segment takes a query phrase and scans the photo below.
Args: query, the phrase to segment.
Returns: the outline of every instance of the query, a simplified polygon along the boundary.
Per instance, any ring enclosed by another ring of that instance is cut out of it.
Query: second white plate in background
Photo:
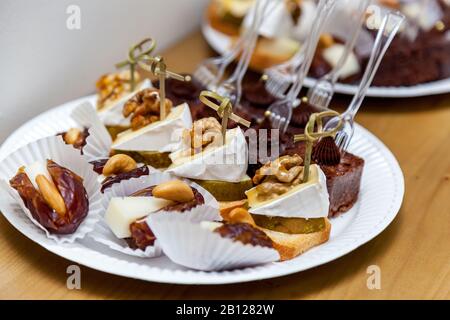
[[[418,85],[397,87],[370,87],[366,96],[373,97],[398,98],[414,97],[450,93],[450,78],[442,80],[435,81]],[[202,27],[203,34],[206,40],[213,49],[220,54],[225,53],[231,44],[230,37],[214,29],[204,20]],[[334,90],[338,93],[353,95],[356,93],[357,87],[356,85],[337,83]],[[313,78],[307,77],[304,84],[307,88],[311,86],[317,81]]]

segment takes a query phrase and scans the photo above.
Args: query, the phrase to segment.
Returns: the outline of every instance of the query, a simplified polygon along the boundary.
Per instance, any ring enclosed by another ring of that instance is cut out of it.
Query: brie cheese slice
[[[147,89],[152,87],[151,81],[147,79],[137,86],[136,90],[124,96],[113,103],[97,111],[99,117],[103,123],[107,126],[119,126],[130,127],[130,119],[124,117],[122,112],[124,104],[136,94],[142,90]]]
[[[131,236],[130,225],[134,222],[149,215],[173,203],[172,201],[151,197],[115,197],[111,199],[104,218],[107,224],[118,239],[119,238],[126,238]]]
[[[169,152],[175,151],[179,147],[181,142],[182,132],[184,129],[192,127],[192,119],[189,107],[186,103],[185,103],[173,108],[165,120],[155,122],[135,131],[130,129],[119,134],[112,145],[112,149],[127,151],[146,151]]]
[[[326,184],[326,179],[325,175],[318,165],[311,165],[309,181],[296,186],[284,194],[274,199],[268,200],[262,202],[257,199],[257,188],[253,188],[246,192],[250,209],[249,212],[253,214],[260,214],[260,215],[296,218],[320,218],[328,216],[329,206],[329,197]]]
[[[342,80],[352,75],[356,74],[360,72],[360,66],[356,55],[351,51],[339,72],[339,76]],[[345,46],[341,44],[334,44],[323,51],[323,56],[326,61],[334,68],[338,63],[345,50]]]
[[[230,182],[237,182],[241,181],[247,170],[248,162],[248,153],[247,144],[243,133],[240,128],[235,128],[227,131],[226,140],[224,145],[206,150],[193,156],[181,156],[182,150],[177,151],[171,154],[170,157],[173,163],[166,171],[180,177],[202,180],[216,180]]]

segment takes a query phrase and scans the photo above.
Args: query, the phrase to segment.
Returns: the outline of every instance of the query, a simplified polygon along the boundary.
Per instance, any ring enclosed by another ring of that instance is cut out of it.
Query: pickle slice
[[[158,169],[162,168],[166,168],[170,166],[172,162],[169,156],[169,152],[164,153],[153,151],[133,151],[113,150],[113,154],[124,154],[128,155],[133,158],[137,162],[146,164]]]
[[[252,215],[255,222],[260,227],[274,231],[290,234],[305,234],[317,232],[322,231],[326,226],[325,218],[310,218],[312,219],[298,218],[274,217],[260,215]]]
[[[250,190],[253,186],[251,179],[247,175],[244,179],[236,183],[230,182],[221,181],[213,180],[192,180],[201,186],[209,192],[219,201],[235,201],[239,200],[246,199],[245,191]]]
[[[129,129],[129,127],[123,126],[106,126],[106,128],[112,139],[112,140],[116,139],[117,135],[120,133],[125,131]]]

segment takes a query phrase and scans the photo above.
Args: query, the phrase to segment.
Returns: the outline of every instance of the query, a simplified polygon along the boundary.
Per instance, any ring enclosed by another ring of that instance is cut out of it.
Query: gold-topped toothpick
[[[165,83],[166,79],[171,78],[181,81],[190,81],[190,77],[181,75],[167,70],[167,67],[164,61],[163,57],[159,56],[154,57],[148,56],[144,56],[139,62],[138,60],[138,64],[144,71],[150,72],[159,77],[160,104],[160,119],[162,120],[166,118],[167,114],[166,115],[165,104],[166,96]]]
[[[295,135],[294,138],[294,142],[306,141],[306,146],[304,164],[303,182],[307,182],[309,180],[309,176],[311,160],[312,153],[313,143],[321,138],[326,137],[334,137],[339,130],[341,129],[343,124],[342,119],[339,113],[330,110],[319,113],[315,113],[311,115],[309,120],[305,128],[305,134]],[[328,131],[323,131],[323,117],[339,117],[339,121],[338,125],[334,128]],[[315,128],[317,128],[317,132],[314,132]]]
[[[136,66],[139,62],[149,56],[156,47],[156,43],[152,38],[147,38],[132,46],[129,50],[128,55],[128,59],[116,64],[116,68],[121,68],[129,66],[130,70],[130,82],[131,92],[135,90],[136,86],[135,76]],[[147,46],[148,48],[144,50],[144,46]]]
[[[245,119],[233,113],[233,107],[229,98],[226,98],[214,92],[208,91],[201,91],[199,98],[202,103],[216,111],[221,120],[223,145],[226,141],[226,135],[229,118],[230,119],[246,127],[250,127],[251,123]],[[219,105],[209,99],[213,99],[220,103]]]

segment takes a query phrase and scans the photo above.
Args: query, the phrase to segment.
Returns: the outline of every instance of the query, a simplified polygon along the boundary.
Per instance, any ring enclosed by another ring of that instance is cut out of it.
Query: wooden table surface
[[[217,286],[186,286],[151,283],[114,276],[81,266],[81,290],[69,290],[66,286],[66,269],[71,262],[46,251],[18,232],[1,215],[0,220],[0,298],[33,299],[254,299],[450,299],[450,94],[420,98],[400,99],[367,99],[356,120],[381,139],[397,157],[405,176],[406,192],[402,207],[396,219],[385,231],[373,240],[344,257],[322,266],[296,274],[270,280],[241,284]],[[171,70],[188,72],[193,70],[199,61],[212,53],[198,31],[166,52],[165,57]],[[371,265],[378,265],[381,270],[381,290],[368,290],[366,283],[368,277],[367,268]],[[339,110],[350,101],[348,97],[338,97],[335,102]]]

